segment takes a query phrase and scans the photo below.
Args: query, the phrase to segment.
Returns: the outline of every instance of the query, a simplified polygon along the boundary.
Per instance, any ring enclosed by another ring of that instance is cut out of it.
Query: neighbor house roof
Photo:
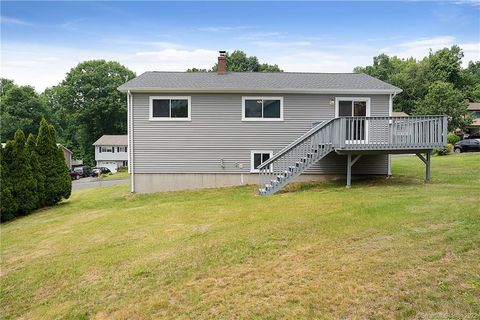
[[[474,103],[472,102],[468,104],[468,106],[467,110],[470,111],[480,111],[480,103]]]
[[[466,127],[480,127],[480,119],[478,118],[476,119],[474,119],[472,123]]]
[[[93,143],[93,145],[97,145],[116,146],[125,146],[128,144],[128,140],[127,135],[103,135],[103,136],[99,138],[96,142]]]
[[[59,143],[57,143],[57,147],[60,147],[64,149],[70,153],[72,153],[72,151],[67,148],[63,145]]]
[[[220,75],[215,72],[200,72],[196,73],[186,72],[146,72],[118,87],[119,91],[164,92],[186,92],[190,93],[201,92],[238,92],[253,93],[257,92],[302,93],[401,93],[401,89],[368,75],[359,73],[301,73],[279,72],[272,73],[254,72],[232,72]]]
[[[409,116],[407,113],[403,112],[392,112],[392,116],[395,117],[400,117]]]

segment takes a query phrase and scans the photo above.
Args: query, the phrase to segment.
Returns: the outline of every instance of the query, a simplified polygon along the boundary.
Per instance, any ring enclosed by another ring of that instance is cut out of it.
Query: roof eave
[[[316,89],[294,88],[267,89],[255,88],[256,89],[250,88],[174,88],[152,87],[138,87],[134,88],[120,87],[117,89],[122,92],[154,92],[177,93],[250,93],[291,93],[314,94],[398,94],[402,92],[402,90],[398,88],[386,89]]]

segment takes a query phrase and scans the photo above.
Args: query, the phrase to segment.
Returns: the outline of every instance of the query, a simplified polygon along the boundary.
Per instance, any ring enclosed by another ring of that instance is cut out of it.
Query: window
[[[272,151],[251,151],[251,172],[259,172],[258,167],[260,164],[266,161],[272,157],[273,153]],[[271,164],[269,167],[270,167],[271,170]]]
[[[283,97],[242,97],[242,121],[283,121]]]
[[[182,97],[178,96],[174,97],[156,96],[151,96],[150,99],[150,114],[149,119],[152,121],[190,121],[191,105],[191,97]]]
[[[104,146],[100,147],[100,153],[107,152],[113,153],[114,152],[114,148],[111,146]]]
[[[121,146],[123,147],[117,147],[117,152],[127,152],[127,147],[125,146]]]

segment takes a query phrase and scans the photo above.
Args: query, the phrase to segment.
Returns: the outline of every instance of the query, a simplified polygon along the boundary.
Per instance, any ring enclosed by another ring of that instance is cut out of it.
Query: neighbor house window
[[[242,97],[242,121],[283,121],[283,97]]]
[[[149,119],[153,121],[190,121],[191,103],[191,97],[181,97],[177,96],[173,97],[155,96],[150,98],[150,112]]]
[[[273,153],[272,151],[251,151],[251,172],[259,172],[258,167],[258,166],[272,157]],[[269,167],[271,170],[271,165]]]
[[[103,146],[101,147],[100,148],[100,153],[106,152],[110,152],[110,153],[114,152],[114,148],[110,146]]]
[[[117,152],[127,152],[127,147],[125,146],[121,146],[123,147],[117,147]]]

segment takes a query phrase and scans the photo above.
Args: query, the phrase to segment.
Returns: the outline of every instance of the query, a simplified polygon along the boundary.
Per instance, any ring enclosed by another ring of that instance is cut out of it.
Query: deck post
[[[347,183],[346,187],[349,188],[351,187],[351,154],[348,154],[347,159]]]
[[[426,170],[425,183],[429,183],[430,181],[430,159],[431,155],[428,151],[426,154]]]
[[[430,165],[431,153],[429,152],[427,152],[425,158],[422,154],[418,153],[416,154],[418,158],[424,162],[426,167],[425,179],[424,181],[425,183],[429,183],[430,181]]]
[[[362,155],[357,155],[352,161],[352,156],[353,155],[349,154],[347,156],[347,183],[346,187],[349,188],[351,187],[351,179],[352,167],[357,161],[361,156]]]

